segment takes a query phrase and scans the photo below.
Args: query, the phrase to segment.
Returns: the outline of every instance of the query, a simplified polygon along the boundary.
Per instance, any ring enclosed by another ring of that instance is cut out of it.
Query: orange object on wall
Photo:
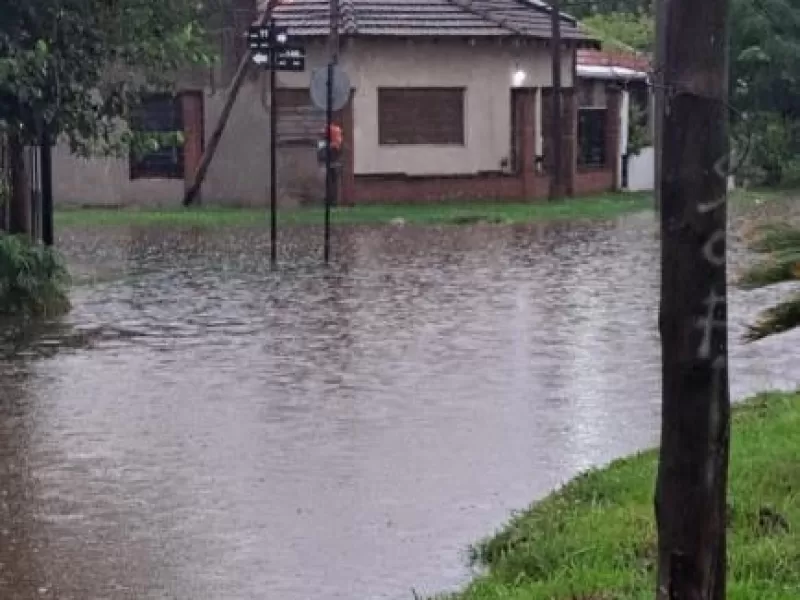
[[[334,150],[340,150],[343,144],[343,135],[342,128],[334,123],[330,125],[330,134],[331,148]]]

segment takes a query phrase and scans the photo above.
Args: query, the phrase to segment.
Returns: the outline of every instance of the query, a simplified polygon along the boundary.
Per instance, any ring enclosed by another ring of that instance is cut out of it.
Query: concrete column
[[[620,141],[619,145],[620,151],[620,156],[616,166],[618,173],[621,189],[624,185],[623,176],[623,157],[628,153],[631,109],[630,92],[626,89],[622,90],[620,113]]]
[[[606,135],[606,162],[612,170],[613,177],[612,190],[619,191],[621,184],[621,173],[617,166],[621,160],[621,124],[622,92],[620,88],[616,86],[609,86],[607,89],[607,112]]]

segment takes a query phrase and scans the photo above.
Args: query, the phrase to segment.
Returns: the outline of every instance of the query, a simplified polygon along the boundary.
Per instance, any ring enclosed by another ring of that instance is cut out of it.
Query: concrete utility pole
[[[663,379],[661,443],[655,506],[658,530],[658,600],[724,600],[726,569],[726,499],[730,422],[727,334],[726,239],[727,170],[729,161],[728,120],[728,0],[669,0],[664,16],[663,75],[665,110],[662,126],[661,206],[662,276],[660,316]]]
[[[549,194],[551,200],[563,196],[562,159],[562,64],[560,0],[551,0],[551,6],[552,80],[552,110],[551,119],[552,149],[553,157],[550,162],[551,168],[551,182]]]

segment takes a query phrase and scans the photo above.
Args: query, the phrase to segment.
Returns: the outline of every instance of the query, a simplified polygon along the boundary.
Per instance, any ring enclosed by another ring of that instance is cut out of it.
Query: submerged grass
[[[411,224],[470,224],[479,222],[496,223],[521,223],[559,220],[612,218],[653,207],[650,194],[632,193],[628,194],[612,194],[551,202],[511,203],[478,202],[443,204],[372,205],[336,208],[331,215],[333,224],[387,224],[399,220]],[[121,226],[132,225],[145,226],[172,225],[201,227],[238,226],[265,226],[270,222],[268,209],[246,209],[203,207],[187,209],[177,207],[164,209],[63,209],[57,212],[56,218],[58,226]],[[324,210],[320,207],[279,211],[279,225],[321,225],[324,219]]]
[[[581,475],[555,493],[518,515],[499,533],[473,548],[476,562],[487,567],[487,572],[458,594],[439,597],[454,600],[648,600],[655,595],[656,532],[653,515],[653,495],[657,458],[656,451],[649,451]],[[729,600],[795,600],[800,597],[800,414],[800,393],[766,393],[737,408],[734,413],[730,475]]]

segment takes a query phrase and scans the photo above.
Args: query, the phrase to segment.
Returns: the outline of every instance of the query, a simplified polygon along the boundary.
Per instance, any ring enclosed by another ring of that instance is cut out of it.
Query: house
[[[655,154],[653,146],[654,118],[654,98],[652,85],[650,59],[638,53],[589,49],[582,49],[577,52],[578,102],[579,130],[583,124],[588,135],[581,137],[578,153],[590,152],[592,145],[587,142],[598,112],[606,108],[605,101],[609,88],[621,89],[620,132],[620,144],[617,160],[618,176],[621,188],[630,191],[653,190],[655,183]],[[641,139],[631,140],[631,134],[637,135]]]
[[[340,0],[340,64],[351,80],[351,101],[336,117],[345,134],[340,194],[342,204],[444,201],[454,199],[536,199],[548,196],[551,141],[548,128],[552,92],[551,7],[537,0]],[[222,66],[208,73],[188,74],[178,82],[179,96],[148,99],[135,126],[148,130],[183,131],[185,144],[136,159],[80,159],[59,148],[55,161],[58,200],[75,204],[178,204],[196,168],[206,140],[224,105],[225,90],[238,59],[244,54],[245,31],[259,16],[252,0],[234,0],[234,9],[222,19]],[[307,48],[307,70],[302,73],[279,73],[277,90],[280,200],[284,205],[321,202],[323,181],[314,150],[324,124],[324,114],[311,105],[308,88],[312,71],[328,61],[329,2],[318,0],[295,0],[281,4],[274,14],[278,25],[287,26],[291,39]],[[562,168],[566,194],[587,194],[619,188],[620,107],[622,95],[617,88],[606,88],[604,108],[588,125],[579,122],[575,88],[578,50],[597,47],[570,16],[561,16],[563,108]],[[255,68],[240,93],[202,191],[202,201],[209,204],[264,205],[269,185],[269,140],[267,75]],[[588,144],[592,151],[577,152]]]

